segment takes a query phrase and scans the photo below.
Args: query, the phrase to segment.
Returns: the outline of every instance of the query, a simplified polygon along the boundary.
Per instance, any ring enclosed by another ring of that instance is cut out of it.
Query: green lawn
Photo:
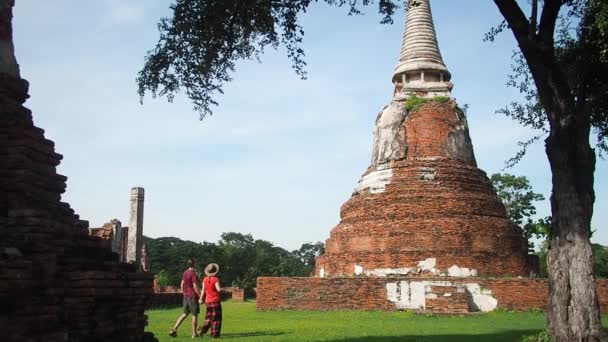
[[[432,316],[416,315],[406,312],[368,312],[346,311],[323,312],[297,311],[257,312],[255,308],[255,302],[236,303],[228,301],[223,303],[223,313],[222,338],[238,341],[369,341],[412,341],[431,342],[454,341],[490,341],[494,342],[509,341],[521,341],[521,336],[537,333],[544,329],[545,319],[543,312],[502,312],[465,316]],[[153,332],[160,341],[191,341],[190,332],[190,317],[179,328],[177,338],[172,338],[166,335],[181,312],[181,307],[176,309],[154,310],[148,311],[149,321],[148,331]],[[608,326],[608,317],[604,317],[604,326]]]

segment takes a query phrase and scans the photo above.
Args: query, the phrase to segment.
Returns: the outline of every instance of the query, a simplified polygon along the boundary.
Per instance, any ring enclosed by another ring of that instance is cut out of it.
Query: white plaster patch
[[[377,117],[374,129],[374,142],[372,154],[372,165],[379,165],[395,160],[401,159],[406,157],[406,152],[407,148],[403,134],[403,122],[407,114],[405,108],[404,104],[397,101],[392,101],[389,105],[384,107]]]
[[[467,290],[470,294],[481,293],[481,289],[478,283],[467,283],[465,284],[464,284]]]
[[[496,299],[492,296],[492,291],[488,289],[483,289],[476,283],[468,283],[464,285],[469,293],[469,305],[473,311],[477,311],[488,312],[496,309],[498,303]]]
[[[476,283],[459,284],[448,281],[402,281],[398,282],[386,283],[387,295],[387,299],[395,304],[398,309],[426,310],[426,299],[437,299],[438,295],[432,292],[433,287],[455,287],[458,293],[468,292],[469,306],[472,310],[486,312],[496,309],[498,303],[489,290],[483,289]],[[453,293],[445,293],[441,296],[448,298],[453,296]]]
[[[399,281],[401,282],[389,283],[386,284],[387,294],[387,299],[392,302],[396,304],[396,308],[401,309],[410,309],[410,289],[408,281]]]
[[[425,300],[426,296],[425,290],[425,286],[427,282],[410,282],[410,309],[420,309],[425,310]]]
[[[396,303],[401,299],[400,296],[398,289],[398,283],[386,283],[387,297],[388,300],[392,302]]]
[[[447,275],[450,277],[468,277],[477,276],[477,270],[464,267],[459,267],[456,265],[454,265],[447,269]]]
[[[363,267],[359,265],[354,265],[354,271],[355,275],[361,275],[363,272]]]
[[[360,193],[365,189],[369,189],[370,193],[381,193],[385,191],[387,183],[389,185],[391,180],[393,173],[391,168],[383,170],[377,170],[370,173],[361,178],[355,190],[355,193]]]
[[[319,276],[320,278],[324,278],[325,276],[325,272],[324,268],[321,268],[319,271]]]
[[[472,307],[474,310],[476,309],[482,312],[487,312],[495,310],[497,307],[498,302],[495,298],[489,295],[479,294],[471,294],[473,304]]]
[[[413,269],[411,268],[398,268],[394,269],[386,268],[379,268],[377,269],[364,271],[367,276],[369,276],[386,277],[390,275],[407,275]]]
[[[419,268],[423,271],[432,271],[437,269],[435,269],[436,263],[436,258],[427,258],[426,260],[422,261],[419,262],[417,266]]]
[[[453,282],[449,281],[432,281],[428,283],[433,286],[455,286]]]

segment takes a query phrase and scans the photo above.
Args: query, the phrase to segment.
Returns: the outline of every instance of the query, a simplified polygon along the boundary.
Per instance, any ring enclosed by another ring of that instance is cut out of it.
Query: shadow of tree
[[[260,332],[253,331],[253,332],[231,333],[226,333],[221,335],[222,340],[223,339],[237,338],[250,337],[259,337],[264,336],[268,337],[284,335],[285,334],[284,332],[274,331],[258,331]]]
[[[504,331],[491,334],[471,335],[466,334],[458,335],[442,335],[420,336],[374,336],[351,338],[328,340],[325,342],[342,342],[346,341],[353,342],[390,342],[394,341],[405,342],[483,342],[506,342],[521,341],[523,336],[531,335],[540,333],[543,330],[514,330],[512,331]]]

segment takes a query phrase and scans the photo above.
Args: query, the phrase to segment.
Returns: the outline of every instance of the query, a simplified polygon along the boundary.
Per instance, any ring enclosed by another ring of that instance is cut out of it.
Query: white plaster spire
[[[428,96],[448,95],[451,88],[450,80],[451,76],[443,61],[438,45],[429,0],[408,0],[408,11],[399,62],[393,75],[393,82],[403,86],[402,92],[418,92],[429,93]]]

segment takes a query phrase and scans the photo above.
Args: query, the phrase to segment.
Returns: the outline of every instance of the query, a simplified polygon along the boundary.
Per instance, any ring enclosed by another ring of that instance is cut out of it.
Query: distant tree
[[[274,245],[270,242],[263,240],[255,240],[251,234],[231,233],[222,233],[218,246],[221,250],[223,255],[223,265],[222,277],[225,284],[231,284],[246,289],[250,289],[256,286],[257,277],[264,276],[296,276],[307,275],[304,264],[295,256],[291,253],[284,249]]]
[[[540,238],[545,238],[549,236],[551,225],[551,218],[547,217],[539,219],[533,219],[536,214],[536,208],[534,202],[546,200],[542,194],[534,192],[527,177],[523,176],[516,176],[506,173],[497,173],[492,175],[490,179],[500,199],[505,206],[507,213],[507,217],[515,224],[521,227],[524,233],[524,237],[529,240],[533,237]],[[534,245],[529,241],[530,247]]]
[[[255,262],[256,253],[255,248],[255,241],[251,234],[244,234],[229,232],[231,233],[222,233],[218,245],[222,253],[222,280],[226,286],[232,285],[236,285],[247,289],[255,280],[250,278],[251,274],[250,269]]]
[[[597,244],[592,244],[593,253],[594,257],[594,272],[597,277],[608,278],[608,247]]]
[[[152,272],[160,276],[166,277],[166,285],[179,286],[187,259],[195,259],[197,272],[202,276],[203,268],[209,263],[214,262],[220,265],[220,276],[224,286],[232,285],[250,289],[256,286],[257,276],[307,276],[310,272],[309,268],[296,255],[267,241],[254,239],[251,234],[229,232],[223,233],[217,244],[206,242],[200,243],[178,239],[173,237],[165,237],[156,239],[146,238],[152,266]]]
[[[303,264],[305,268],[306,273],[309,274],[313,272],[315,268],[316,259],[319,255],[324,254],[325,248],[324,243],[320,242],[314,243],[304,243],[299,249],[292,252]]]
[[[175,286],[179,286],[184,271],[186,267],[187,260],[191,259],[195,261],[197,273],[202,274],[202,268],[208,263],[221,261],[222,254],[220,249],[216,244],[205,242],[199,243],[183,240],[173,237],[165,237],[154,239],[145,237],[146,247],[147,245],[150,260],[152,273],[158,274],[161,270],[167,273],[167,285]]]
[[[169,280],[167,272],[164,270],[160,270],[156,276],[156,278],[158,286],[164,287],[169,285]]]
[[[517,225],[522,225],[525,219],[531,217],[536,214],[536,208],[533,202],[545,200],[544,195],[533,192],[532,188],[528,179],[524,176],[515,176],[511,174],[503,174],[497,173],[492,175],[490,179],[498,195],[506,209],[508,218]]]

